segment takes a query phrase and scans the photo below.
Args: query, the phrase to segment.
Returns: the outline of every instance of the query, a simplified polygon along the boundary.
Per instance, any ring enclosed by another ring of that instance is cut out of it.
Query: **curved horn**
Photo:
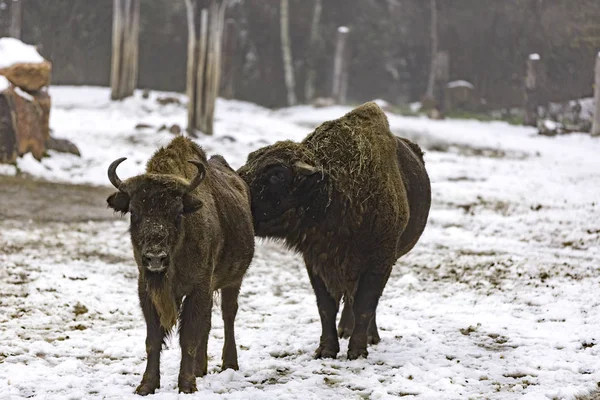
[[[189,193],[196,189],[204,179],[206,174],[206,170],[204,165],[202,162],[195,160],[188,160],[188,162],[196,166],[198,170],[197,174],[196,175],[191,181],[185,191],[185,193]]]
[[[120,187],[122,183],[121,179],[117,176],[116,171],[117,166],[125,160],[126,160],[126,157],[123,157],[116,160],[111,163],[108,169],[108,177],[110,181],[113,185],[116,188],[120,190]]]

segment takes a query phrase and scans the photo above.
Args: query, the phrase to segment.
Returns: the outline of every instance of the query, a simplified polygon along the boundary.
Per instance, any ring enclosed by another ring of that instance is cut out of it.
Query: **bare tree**
[[[435,82],[436,64],[436,60],[438,52],[438,22],[437,7],[436,0],[430,0],[431,16],[431,61],[430,70],[425,97],[428,99],[434,99]]]
[[[315,0],[315,2],[311,24],[308,55],[307,59],[308,63],[307,68],[307,75],[305,85],[305,101],[309,102],[314,98],[316,75],[315,54],[317,50],[317,43],[319,39],[319,27],[322,10],[322,0]]]
[[[342,26],[338,28],[337,35],[334,59],[333,81],[332,90],[332,98],[339,104],[344,104],[346,100],[348,73],[348,49],[347,38],[350,31],[348,27]]]
[[[21,38],[22,13],[23,0],[12,0],[10,7],[10,17],[9,36],[19,39]]]
[[[184,0],[187,12],[188,38],[187,86],[188,104],[188,124],[187,131],[192,136],[196,136],[199,131],[211,136],[214,131],[213,127],[215,107],[219,89],[221,68],[221,57],[222,41],[226,9],[228,5],[228,0]]]
[[[114,0],[113,9],[112,63],[111,70],[111,100],[120,100],[132,95],[137,85],[138,73],[139,36],[140,26],[140,0]]]
[[[598,53],[596,58],[595,69],[595,86],[594,90],[595,96],[594,95],[595,101],[595,108],[592,131],[591,132],[592,136],[600,136],[600,53]]]
[[[288,106],[292,106],[297,103],[295,91],[295,84],[293,62],[289,32],[289,7],[288,0],[281,0],[280,11],[280,29],[283,60],[285,79],[285,83],[287,91],[287,100]]]

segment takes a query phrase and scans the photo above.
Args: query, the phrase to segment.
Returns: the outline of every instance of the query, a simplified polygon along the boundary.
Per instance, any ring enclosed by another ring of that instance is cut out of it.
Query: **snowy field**
[[[426,164],[432,181],[433,204],[427,228],[418,245],[396,265],[377,310],[382,342],[370,348],[369,359],[346,360],[347,340],[342,340],[338,360],[313,360],[321,329],[316,304],[301,258],[274,242],[259,240],[254,261],[243,284],[236,326],[240,371],[219,371],[223,333],[220,311],[215,306],[209,343],[209,375],[198,379],[198,394],[178,396],[176,388],[180,354],[177,338],[172,338],[162,356],[162,387],[153,398],[260,399],[570,399],[600,382],[600,140],[577,134],[552,138],[536,136],[535,129],[474,121],[438,121],[389,115],[392,131],[415,140],[426,149]],[[127,232],[128,222],[126,218],[106,222],[44,223],[3,220],[0,228],[0,399],[132,399],[145,365],[145,326],[136,295],[136,271]],[[0,166],[0,174],[15,174],[17,170],[53,181],[107,185],[106,170],[112,159],[128,157],[118,170],[122,179],[141,172],[151,152],[174,137],[167,130],[157,131],[161,125],[186,124],[184,104],[159,105],[156,101],[164,92],[111,104],[107,88],[52,87],[53,104],[51,123],[55,136],[72,140],[81,150],[82,158],[54,153],[40,164],[28,155],[15,166]],[[249,151],[281,139],[300,140],[321,122],[342,116],[350,107],[315,108],[304,106],[273,111],[238,101],[218,101],[215,137],[197,139],[209,154],[222,153],[234,167],[242,166]],[[135,129],[140,122],[152,127]]]

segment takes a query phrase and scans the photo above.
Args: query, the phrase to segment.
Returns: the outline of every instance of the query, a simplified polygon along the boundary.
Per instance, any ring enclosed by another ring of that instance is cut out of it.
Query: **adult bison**
[[[412,249],[423,232],[429,213],[431,197],[429,180],[419,146],[408,140],[392,136],[385,113],[374,103],[370,102],[359,107],[337,120],[325,122],[301,142],[282,141],[250,153],[246,164],[237,171],[250,187],[255,231],[258,236],[284,239],[287,245],[302,253],[316,297],[322,326],[322,334],[316,356],[335,358],[339,350],[338,334],[342,337],[350,335],[348,359],[368,356],[367,343],[379,342],[375,316],[378,302],[396,260]],[[342,296],[345,304],[338,332],[334,324]]]
[[[163,341],[179,319],[180,327],[181,362],[178,382],[179,392],[190,393],[196,391],[196,377],[205,375],[207,371],[207,344],[210,327],[213,291],[220,289],[225,335],[221,367],[239,369],[234,334],[234,323],[238,306],[237,301],[242,279],[252,259],[254,250],[254,234],[251,217],[248,187],[222,157],[216,155],[207,161],[204,150],[185,137],[176,137],[167,147],[159,149],[148,162],[145,173],[123,181],[116,175],[116,168],[125,158],[114,161],[108,169],[109,180],[119,190],[107,198],[108,206],[117,211],[131,214],[130,230],[135,260],[139,268],[138,289],[140,302],[147,327],[146,345],[147,361],[145,373],[136,393],[143,395],[154,393],[160,383],[160,354]]]

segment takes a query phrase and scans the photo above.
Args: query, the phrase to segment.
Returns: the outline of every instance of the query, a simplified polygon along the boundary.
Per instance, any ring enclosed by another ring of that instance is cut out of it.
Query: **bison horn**
[[[117,176],[116,171],[117,166],[125,160],[126,160],[126,157],[123,157],[116,160],[111,163],[108,169],[108,177],[110,181],[113,185],[116,188],[120,190],[120,187],[122,183],[121,179]]]
[[[306,163],[301,161],[297,161],[293,166],[293,169],[295,173],[303,175],[312,175],[317,172],[318,172],[318,168],[317,168]]]
[[[198,187],[200,183],[204,180],[206,170],[204,165],[202,162],[195,160],[189,160],[188,162],[196,166],[198,170],[197,174],[196,175],[189,184],[185,191],[186,193],[190,193],[191,192]]]

